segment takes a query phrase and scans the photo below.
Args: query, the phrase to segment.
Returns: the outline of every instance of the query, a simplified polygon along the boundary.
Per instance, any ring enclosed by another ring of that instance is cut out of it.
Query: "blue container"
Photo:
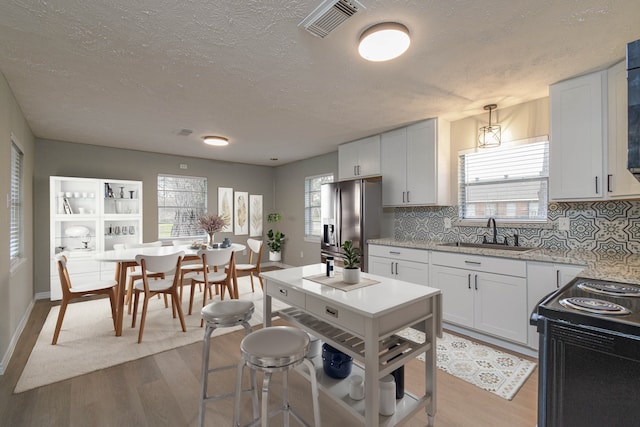
[[[351,373],[353,361],[352,357],[340,351],[325,343],[322,347],[323,371],[329,376],[333,378],[342,379],[348,377]]]

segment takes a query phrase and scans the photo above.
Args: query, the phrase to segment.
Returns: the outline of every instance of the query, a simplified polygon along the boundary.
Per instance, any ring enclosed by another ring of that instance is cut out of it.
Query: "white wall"
[[[34,137],[14,96],[4,76],[0,72],[0,195],[2,200],[0,222],[0,373],[4,372],[20,332],[24,325],[33,302],[33,199]],[[9,228],[10,214],[8,206],[4,201],[10,193],[10,181],[11,137],[13,133],[24,153],[23,211],[25,227],[24,234],[24,261],[14,271],[10,271],[9,260]]]

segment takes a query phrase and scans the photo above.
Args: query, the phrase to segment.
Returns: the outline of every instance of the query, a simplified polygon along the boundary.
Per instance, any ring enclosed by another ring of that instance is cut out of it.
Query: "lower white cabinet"
[[[428,285],[429,275],[429,251],[425,250],[379,245],[369,245],[368,272],[374,274],[418,284]]]
[[[523,344],[527,344],[527,293],[526,262],[522,261],[473,255],[438,252],[431,252],[431,273],[430,280],[431,286],[441,289],[443,294],[443,319],[448,322]]]
[[[533,311],[539,302],[546,296],[557,289],[565,285],[576,277],[585,267],[581,265],[559,264],[536,262],[527,262],[527,309],[530,316]],[[529,326],[528,337],[528,346],[534,349],[538,349],[538,334],[535,326]]]

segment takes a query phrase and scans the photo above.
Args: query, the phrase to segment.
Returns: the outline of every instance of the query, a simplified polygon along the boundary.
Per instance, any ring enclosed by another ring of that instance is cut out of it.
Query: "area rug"
[[[171,310],[165,308],[163,300],[154,298],[150,302],[142,344],[137,343],[139,321],[135,328],[131,328],[131,315],[125,314],[122,337],[115,337],[108,299],[82,301],[68,306],[57,345],[51,345],[60,306],[52,307],[14,391],[17,393],[130,361],[202,340],[204,336],[204,328],[200,328],[201,296],[198,292],[193,315],[187,315],[189,297],[184,298],[183,304],[187,333],[182,332],[179,320],[172,317]],[[252,326],[261,323],[263,318],[262,292],[259,285],[254,294],[251,290],[249,278],[245,276],[238,279],[240,299],[254,301],[255,311],[250,322]],[[225,334],[242,328],[239,326],[235,328],[224,328],[214,331],[214,336]],[[273,311],[286,306],[273,299]]]
[[[437,367],[441,370],[474,385],[508,400],[512,400],[516,394],[536,367],[535,363],[504,352],[499,351],[484,345],[444,332],[442,338],[438,338],[436,351]],[[425,338],[424,333],[413,329],[402,330],[402,335],[417,342],[424,342]],[[417,358],[424,361],[424,353]]]

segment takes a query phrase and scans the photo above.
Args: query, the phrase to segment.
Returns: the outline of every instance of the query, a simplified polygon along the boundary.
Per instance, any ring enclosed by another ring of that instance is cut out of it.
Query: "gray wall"
[[[274,205],[274,168],[202,159],[96,146],[65,142],[37,139],[34,178],[34,186],[35,232],[40,243],[35,250],[35,293],[45,292],[49,291],[49,192],[49,176],[65,176],[133,180],[143,181],[143,241],[157,241],[157,174],[165,174],[206,177],[208,185],[208,212],[217,212],[217,187],[230,187],[237,191],[263,195],[263,204],[265,216],[264,230],[269,229],[265,214],[272,210]],[[250,236],[235,236],[231,233],[220,233],[220,238],[229,237],[232,241],[243,242]],[[188,170],[180,169],[180,164],[187,164]],[[241,255],[238,262],[243,262],[248,257]]]
[[[281,166],[276,168],[275,178],[276,198],[276,211],[283,215],[283,220],[276,224],[266,224],[266,230],[276,227],[286,234],[286,238],[283,250],[283,263],[294,266],[316,263],[320,262],[320,242],[304,242],[304,181],[306,177],[329,173],[333,173],[336,181],[338,176],[338,151]]]
[[[10,183],[11,135],[14,135],[24,154],[23,173],[24,184],[23,189],[23,219],[26,226],[23,235],[23,262],[11,271],[9,263],[9,228],[10,214],[8,206],[3,200],[0,218],[0,373],[4,372],[17,338],[27,319],[33,300],[33,267],[34,263],[33,250],[33,186],[32,177],[34,169],[34,137],[14,96],[4,76],[0,72],[0,193],[4,201],[10,193]]]

